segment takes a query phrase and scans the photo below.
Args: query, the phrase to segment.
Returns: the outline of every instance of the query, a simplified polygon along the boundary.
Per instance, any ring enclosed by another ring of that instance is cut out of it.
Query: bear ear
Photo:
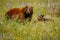
[[[32,7],[31,7],[32,9],[34,8]]]
[[[29,5],[26,5],[26,9],[28,6]]]

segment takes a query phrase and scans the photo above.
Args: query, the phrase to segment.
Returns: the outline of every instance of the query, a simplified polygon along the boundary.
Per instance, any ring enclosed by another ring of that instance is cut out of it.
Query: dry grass
[[[59,30],[60,30],[60,17],[58,17],[56,15],[52,15],[47,13],[47,10],[48,8],[47,7],[40,7],[40,5],[37,5],[38,3],[35,3],[35,1],[34,2],[32,1],[31,2],[33,2],[32,6],[33,6],[34,12],[32,19],[30,23],[28,22],[24,26],[23,23],[20,22],[19,20],[16,21],[16,20],[10,20],[9,21],[5,19],[5,16],[4,15],[6,11],[10,8],[13,8],[13,7],[23,7],[24,5],[21,4],[22,5],[18,4],[18,2],[15,1],[15,2],[12,2],[13,6],[10,7],[10,6],[3,5],[3,7],[2,8],[0,8],[1,10],[0,10],[0,40],[60,40],[60,31]],[[48,14],[48,15],[51,15],[52,18],[54,19],[54,22],[50,21],[43,22],[43,21],[37,21],[37,15],[38,15],[38,13],[44,14],[44,15],[47,15]],[[7,3],[9,3],[9,1],[7,1]],[[4,3],[6,2],[6,1]],[[15,3],[17,3],[15,4]],[[28,3],[28,2],[27,2]],[[18,5],[17,4],[18,4]],[[17,5],[17,6],[16,6]]]

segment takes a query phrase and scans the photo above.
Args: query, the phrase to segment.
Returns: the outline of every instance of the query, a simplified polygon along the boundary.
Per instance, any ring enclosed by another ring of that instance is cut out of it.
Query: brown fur
[[[37,17],[38,21],[53,21],[53,22],[55,21],[51,19],[51,17],[49,15],[50,18],[46,18],[49,17],[47,15],[41,15]],[[44,17],[46,16],[47,16],[48,17]]]
[[[13,8],[8,11],[6,11],[8,12],[4,15],[8,17],[8,19],[13,19],[17,17],[19,18],[17,19],[24,20],[28,18],[31,20],[33,12],[33,8],[31,7],[25,6],[27,7],[21,8]]]

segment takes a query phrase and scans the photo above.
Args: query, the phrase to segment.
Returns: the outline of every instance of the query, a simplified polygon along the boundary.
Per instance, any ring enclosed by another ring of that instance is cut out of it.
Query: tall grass
[[[37,0],[35,0],[33,1],[33,0],[30,0],[30,1],[28,0],[27,2],[26,0],[22,0],[21,1],[19,0],[17,1],[17,0],[11,0],[11,3],[10,0],[6,0],[6,1],[0,0],[1,2],[0,4],[1,6],[0,6],[0,40],[60,40],[60,17],[57,17],[56,15],[51,15],[51,14],[48,14],[47,10],[48,10],[48,7],[46,6],[45,7],[42,7],[40,6],[41,4],[40,3],[44,2],[47,3],[47,0],[45,1],[44,0],[41,0],[41,2],[40,2],[40,0],[37,1]],[[31,22],[26,22],[24,26],[23,23],[18,20],[16,21],[16,20],[6,20],[4,15],[8,9],[9,10],[10,8],[14,8],[14,7],[24,7],[25,5],[22,4],[22,2],[26,2],[27,3],[27,5],[30,5],[31,4],[33,6],[33,11],[34,11]],[[43,21],[37,21],[37,17],[40,12],[40,14],[44,14],[44,15],[47,15],[48,14],[48,15],[51,15],[52,18],[53,18],[54,22],[50,21],[43,22]],[[39,1],[39,2],[38,1]],[[39,2],[40,2],[40,3]],[[9,6],[10,5],[10,6]]]

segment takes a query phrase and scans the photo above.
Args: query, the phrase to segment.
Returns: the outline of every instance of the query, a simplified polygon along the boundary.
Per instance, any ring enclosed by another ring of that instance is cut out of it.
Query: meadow
[[[60,40],[60,15],[59,15],[48,13],[48,8],[49,10],[48,5],[48,0],[0,0],[0,40]],[[22,22],[19,21],[21,20],[8,20],[10,21],[6,20],[5,15],[5,14],[7,11],[8,10],[11,8],[16,8],[14,7],[20,8],[24,7],[26,4],[30,6],[33,6],[33,12],[34,10],[31,22],[26,22],[26,23],[24,26]],[[38,14],[50,15],[51,17],[54,21],[55,22],[49,21],[45,21],[47,22],[42,21],[38,21],[37,18]],[[57,2],[59,0],[54,0],[54,2]]]

